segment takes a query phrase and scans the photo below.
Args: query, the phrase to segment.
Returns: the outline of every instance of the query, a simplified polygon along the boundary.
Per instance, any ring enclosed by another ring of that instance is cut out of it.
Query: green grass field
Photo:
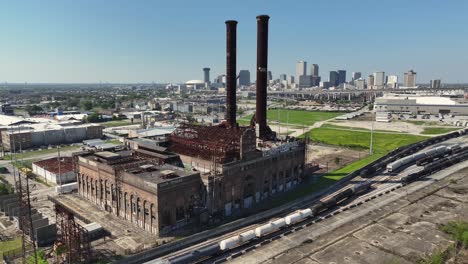
[[[16,154],[16,158],[19,160],[22,159],[31,158],[40,155],[55,153],[57,153],[57,149],[55,148],[51,148],[53,149],[45,149],[34,151],[32,151],[21,153]],[[65,151],[74,150],[79,150],[80,147],[74,146],[63,146],[65,147],[61,147],[60,150],[61,152]],[[5,155],[4,159],[7,160],[11,160],[11,155]]]
[[[426,127],[428,128],[424,128],[423,132],[420,134],[432,135],[443,134],[457,130],[459,130],[459,128],[450,128],[432,127]]]
[[[370,145],[370,139],[371,133],[366,131],[349,131],[330,128],[315,128],[305,134],[312,140],[312,141],[330,145],[334,145],[358,149],[369,149]],[[421,141],[428,137],[406,134],[374,133],[373,136],[373,149],[375,154],[385,154],[394,149],[399,147]]]
[[[267,118],[269,122],[280,122],[286,124],[286,123],[298,125],[312,126],[315,122],[327,120],[343,114],[343,112],[332,112],[310,111],[296,110],[276,109],[272,109],[267,111]],[[247,124],[251,121],[252,115],[242,117],[238,122],[242,124]]]

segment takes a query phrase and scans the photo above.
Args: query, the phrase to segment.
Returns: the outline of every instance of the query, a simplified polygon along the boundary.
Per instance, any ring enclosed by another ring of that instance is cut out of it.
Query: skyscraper
[[[377,89],[381,89],[384,88],[385,80],[385,72],[375,72],[374,75],[374,85]]]
[[[240,70],[239,75],[239,86],[250,86],[251,83],[250,78],[250,72],[247,70]]]
[[[273,72],[269,71],[267,73],[267,81],[271,81],[273,78],[272,77],[272,73]]]
[[[338,85],[345,83],[346,83],[346,71],[344,70],[339,70],[337,71],[338,73]]]
[[[398,86],[398,76],[394,75],[388,75],[386,79],[386,84],[387,88],[394,89],[396,89]]]
[[[434,89],[437,89],[441,87],[441,80],[439,79],[434,79],[430,81],[430,87]]]
[[[301,75],[299,81],[299,87],[302,88],[306,88],[311,87],[313,86],[312,79],[313,79],[311,75]]]
[[[352,81],[354,81],[360,78],[361,78],[361,72],[352,72]]]
[[[287,75],[285,74],[280,74],[280,80],[282,81],[287,80]]]
[[[367,89],[373,89],[374,85],[374,75],[369,75],[367,81]]]
[[[361,90],[365,89],[365,83],[364,79],[360,78],[355,80],[354,79],[354,84],[357,89]]]
[[[307,63],[304,61],[298,61],[296,65],[296,74],[295,78],[296,82],[299,82],[300,78],[300,76],[305,75],[306,75],[306,73]]]
[[[204,74],[204,81],[205,83],[209,83],[210,81],[210,68],[203,68]]]
[[[338,86],[339,74],[339,73],[335,71],[330,71],[329,80],[330,85],[333,86]]]
[[[319,65],[317,64],[312,64],[311,67],[311,74],[314,78],[315,77],[319,76]]]
[[[414,70],[409,70],[408,72],[404,73],[404,86],[407,87],[416,87],[416,72],[412,71]]]

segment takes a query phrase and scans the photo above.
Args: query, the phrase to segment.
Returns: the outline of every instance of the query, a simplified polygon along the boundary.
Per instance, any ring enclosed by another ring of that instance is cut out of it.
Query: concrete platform
[[[119,254],[126,254],[135,253],[148,248],[152,247],[158,243],[161,243],[161,239],[158,237],[144,230],[133,225],[125,220],[107,212],[95,205],[75,194],[71,194],[67,195],[62,195],[53,197],[56,199],[66,207],[78,217],[84,219],[84,222],[95,222],[100,224],[105,230],[111,234],[111,239],[107,239],[108,244],[113,246],[112,250]]]
[[[433,175],[441,180],[427,180],[413,183],[406,187],[380,197],[362,205],[325,220],[251,251],[230,261],[232,263],[273,263],[277,264],[290,263],[336,264],[345,263],[415,263],[432,253],[437,249],[444,249],[453,243],[450,237],[438,229],[438,225],[456,220],[468,219],[468,161],[453,167],[449,170],[440,172]],[[460,256],[467,256],[468,252],[461,252]],[[309,238],[313,242],[303,243]]]

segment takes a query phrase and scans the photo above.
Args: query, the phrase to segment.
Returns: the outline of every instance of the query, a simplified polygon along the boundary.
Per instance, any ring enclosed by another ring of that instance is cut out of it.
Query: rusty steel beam
[[[236,85],[237,81],[236,74],[237,74],[236,67],[236,33],[237,21],[233,20],[229,20],[225,22],[226,24],[226,118],[228,127],[236,127]]]
[[[267,106],[267,77],[268,67],[267,69],[268,61],[268,27],[269,15],[261,15],[257,17],[257,57],[256,80],[256,112],[255,116],[256,122],[259,127],[259,138],[265,139],[268,135],[267,120],[266,116]]]

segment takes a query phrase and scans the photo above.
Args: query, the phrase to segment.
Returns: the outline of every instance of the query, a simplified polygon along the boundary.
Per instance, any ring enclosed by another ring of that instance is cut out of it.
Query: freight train
[[[468,134],[468,128],[438,136],[429,138],[429,139],[410,145],[400,147],[392,151],[379,161],[371,165],[364,167],[359,173],[360,176],[364,178],[369,178],[373,176],[377,172],[386,169],[388,164],[405,157],[411,155],[424,148],[429,146],[449,139],[458,137],[463,136]]]
[[[404,167],[409,164],[414,163],[420,160],[428,157],[445,155],[445,154],[449,152],[449,149],[445,146],[438,146],[440,147],[433,148],[426,151],[417,153],[397,160],[391,163],[387,164],[386,168],[388,172],[394,172]]]
[[[414,181],[422,177],[427,175],[432,174],[440,170],[450,166],[468,159],[468,151],[465,147],[465,150],[449,157],[442,158],[424,166],[424,169],[416,172],[412,173],[400,178],[401,182],[406,184],[410,182]]]
[[[298,210],[282,218],[276,219],[270,222],[223,240],[218,243],[214,243],[203,247],[191,252],[169,259],[169,262],[174,264],[191,263],[205,259],[209,257],[218,255],[229,250],[245,244],[262,238],[275,232],[316,216],[321,213],[336,206],[336,205],[353,196],[361,194],[370,189],[372,184],[369,180],[360,184],[357,184],[339,193],[324,201],[320,201],[309,208]]]

